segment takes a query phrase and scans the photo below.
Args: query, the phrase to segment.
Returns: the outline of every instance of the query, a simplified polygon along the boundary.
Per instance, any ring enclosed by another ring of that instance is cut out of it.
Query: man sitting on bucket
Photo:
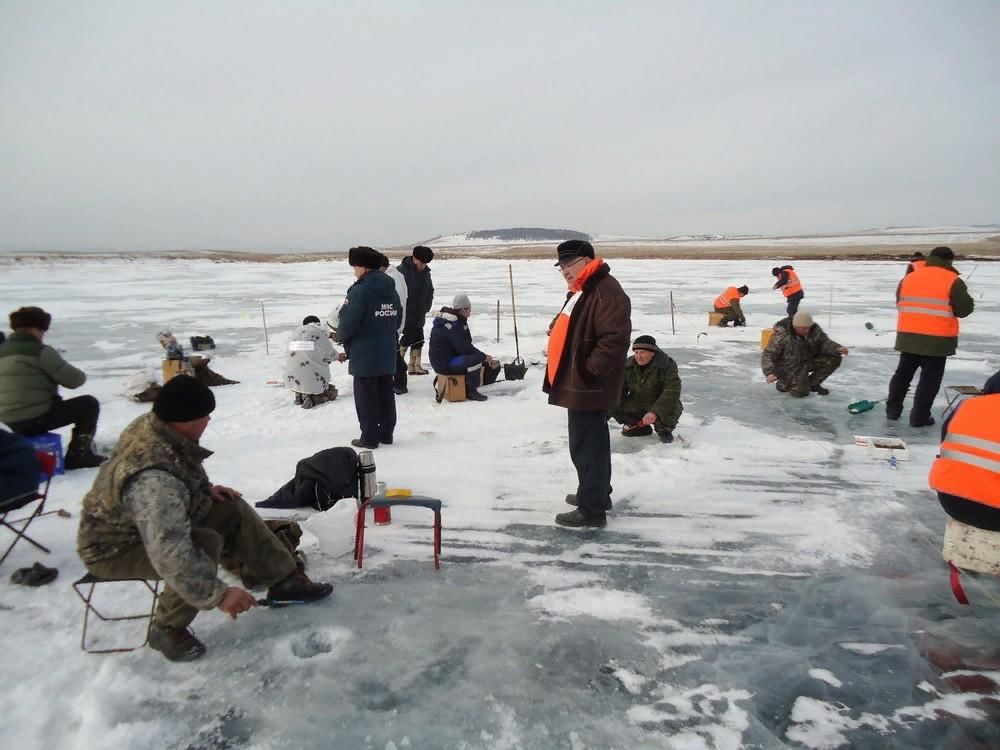
[[[644,335],[636,338],[632,345],[633,355],[627,359],[620,402],[611,414],[615,420],[624,425],[621,433],[627,437],[648,436],[655,430],[662,443],[673,443],[673,433],[683,409],[680,398],[681,392],[681,381],[675,361],[659,348],[652,336]]]
[[[478,391],[479,384],[488,385],[495,381],[499,373],[499,361],[474,346],[468,320],[472,313],[471,302],[466,294],[455,295],[451,308],[446,306],[433,315],[430,339],[430,358],[433,369],[439,374],[464,375],[466,380],[466,399],[474,401],[485,401],[488,397]]]
[[[220,560],[227,570],[239,576],[247,587],[269,586],[267,599],[312,602],[331,595],[332,585],[313,582],[298,569],[292,554],[234,489],[211,484],[201,463],[213,454],[198,444],[216,404],[211,390],[188,375],[177,375],[162,387],[151,412],[133,421],[122,433],[112,457],[101,466],[92,488],[83,499],[77,543],[79,554],[90,574],[112,581],[131,578],[162,579],[165,583],[149,632],[149,645],[171,661],[191,661],[205,654],[205,647],[188,628],[200,610],[217,608],[234,618],[256,605],[256,597],[244,588],[226,585],[216,574]]]
[[[786,392],[795,397],[806,397],[812,392],[825,396],[830,392],[821,384],[840,367],[842,358],[848,355],[848,349],[833,341],[814,320],[809,312],[801,310],[775,324],[773,334],[761,357],[761,367],[768,383],[775,383],[778,392]]]

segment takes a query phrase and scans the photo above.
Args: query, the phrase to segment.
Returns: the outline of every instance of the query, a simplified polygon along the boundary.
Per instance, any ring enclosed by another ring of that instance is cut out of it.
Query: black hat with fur
[[[49,329],[51,322],[51,315],[39,307],[31,306],[26,307],[22,307],[10,313],[9,318],[10,326],[12,330],[16,330],[20,328],[36,328],[45,331]]]
[[[368,269],[378,269],[382,267],[382,259],[384,256],[370,247],[364,246],[350,248],[348,257],[349,263],[352,267],[362,267]]]

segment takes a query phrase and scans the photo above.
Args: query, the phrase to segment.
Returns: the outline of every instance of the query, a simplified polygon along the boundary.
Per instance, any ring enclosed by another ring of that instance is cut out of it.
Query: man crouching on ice
[[[242,588],[225,584],[216,574],[220,559],[227,570],[239,575],[246,587],[269,586],[268,599],[312,602],[331,595],[332,585],[312,582],[298,568],[290,552],[234,489],[211,484],[201,463],[212,454],[198,444],[216,404],[211,390],[191,377],[179,374],[170,380],[155,399],[152,412],[135,420],[125,429],[111,458],[102,465],[91,490],[84,497],[77,543],[80,556],[91,575],[113,580],[132,578],[161,579],[165,582],[149,632],[149,645],[171,661],[191,661],[204,654],[205,647],[188,628],[200,610],[217,608],[234,618],[257,604],[254,595]]]

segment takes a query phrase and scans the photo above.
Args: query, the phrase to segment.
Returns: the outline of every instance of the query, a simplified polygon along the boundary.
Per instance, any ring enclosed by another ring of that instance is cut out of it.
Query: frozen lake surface
[[[50,507],[70,510],[74,519],[44,518],[31,528],[53,554],[21,544],[0,572],[0,617],[6,646],[0,746],[12,748],[678,748],[936,748],[1000,746],[1000,585],[984,579],[967,584],[973,608],[954,603],[939,552],[945,518],[925,481],[939,433],[886,422],[883,410],[849,416],[849,401],[883,398],[893,364],[894,292],[904,263],[797,262],[808,295],[803,305],[851,354],[827,384],[832,395],[793,401],[765,384],[759,368],[759,332],[784,314],[767,262],[628,260],[609,263],[633,301],[633,335],[652,334],[680,366],[685,410],[674,445],[612,434],[615,508],[604,531],[570,531],[552,525],[576,479],[568,457],[564,410],[548,406],[540,389],[545,330],[563,297],[562,279],[549,261],[514,262],[521,355],[533,365],[525,380],[491,386],[488,403],[435,404],[429,377],[410,377],[411,392],[400,398],[396,443],[375,451],[379,480],[444,500],[444,553],[440,572],[432,569],[429,513],[395,510],[392,526],[369,528],[365,570],[351,566],[353,502],[305,522],[311,575],[336,583],[334,597],[312,607],[248,613],[233,623],[218,611],[201,614],[194,624],[209,653],[194,665],[172,665],[148,649],[117,656],[88,656],[78,650],[81,607],[69,585],[83,572],[74,550],[77,510],[97,471],[76,471],[53,482]],[[218,407],[202,443],[216,452],[206,465],[212,479],[260,500],[292,476],[296,461],[322,448],[346,444],[359,433],[345,364],[333,366],[340,399],[310,411],[299,410],[279,385],[286,337],[307,313],[325,317],[353,280],[346,262],[293,264],[83,260],[4,266],[0,282],[3,311],[38,303],[55,316],[48,340],[91,377],[82,390],[102,401],[98,442],[107,448],[144,408],[120,395],[130,373],[160,364],[155,332],[168,326],[181,339],[210,333],[219,345],[212,367],[241,384],[215,389]],[[435,260],[436,309],[460,292],[471,296],[476,345],[508,362],[515,353],[506,262],[491,260]],[[950,360],[944,384],[980,384],[999,367],[1000,264],[982,263],[968,282],[978,310],[963,323],[959,354]],[[747,330],[709,329],[704,314],[723,287],[748,283]],[[902,436],[912,457],[895,470],[851,444],[853,434]],[[37,559],[61,569],[57,583],[34,591],[9,584],[10,572]],[[270,327],[270,354],[265,354],[260,318],[263,299]],[[667,296],[674,291],[677,335],[672,335]],[[501,340],[496,342],[496,300],[502,301]],[[113,605],[137,601],[116,589]]]

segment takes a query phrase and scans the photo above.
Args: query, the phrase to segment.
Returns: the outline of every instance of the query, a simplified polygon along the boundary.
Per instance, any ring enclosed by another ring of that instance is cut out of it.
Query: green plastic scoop
[[[853,414],[858,414],[872,410],[879,403],[880,403],[886,399],[881,399],[876,401],[866,400],[859,400],[848,405],[848,411]]]

